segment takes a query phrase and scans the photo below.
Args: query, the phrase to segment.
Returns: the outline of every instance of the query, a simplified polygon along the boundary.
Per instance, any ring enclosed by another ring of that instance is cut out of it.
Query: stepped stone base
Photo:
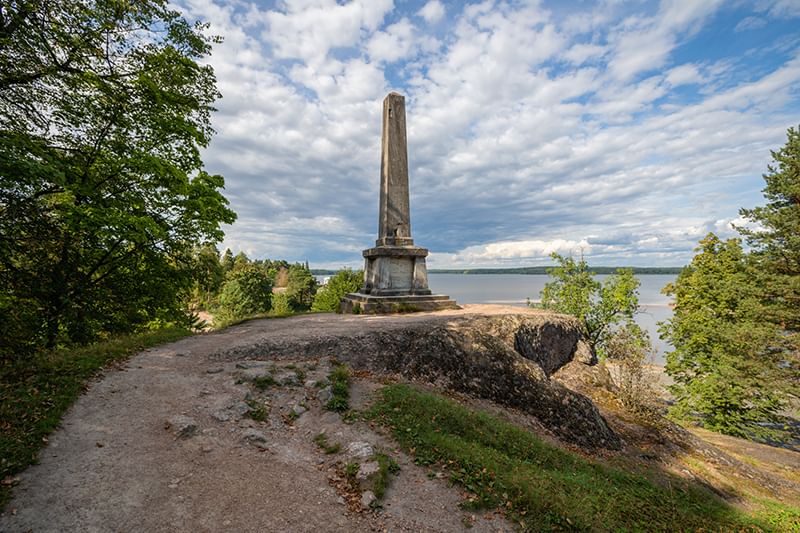
[[[343,297],[340,303],[341,312],[347,314],[357,313],[372,314],[435,311],[447,309],[460,309],[457,303],[445,295],[414,295],[392,296],[378,296],[359,293],[351,293]]]

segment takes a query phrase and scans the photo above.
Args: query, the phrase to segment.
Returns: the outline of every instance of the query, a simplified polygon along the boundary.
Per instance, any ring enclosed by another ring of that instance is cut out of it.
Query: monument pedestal
[[[390,244],[377,246],[363,251],[365,262],[365,282],[360,292],[347,294],[341,301],[340,308],[343,313],[361,312],[366,313],[379,313],[425,311],[432,311],[444,309],[457,309],[458,305],[446,295],[433,295],[428,287],[426,261],[427,249],[414,246],[410,238],[402,238],[403,245]]]

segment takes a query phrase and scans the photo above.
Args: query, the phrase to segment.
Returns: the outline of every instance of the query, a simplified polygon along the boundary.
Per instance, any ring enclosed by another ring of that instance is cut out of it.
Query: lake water
[[[446,294],[461,304],[479,303],[500,304],[519,306],[527,306],[527,299],[539,301],[541,290],[550,278],[546,275],[502,274],[483,274],[477,275],[429,273],[429,285],[434,294]],[[660,293],[665,284],[675,281],[676,275],[641,275],[637,276],[641,283],[639,290],[640,311],[635,318],[637,323],[648,332],[656,352],[651,362],[660,365],[664,365],[664,354],[672,347],[658,337],[657,323],[671,318],[670,298]],[[328,276],[316,276],[321,283]],[[607,275],[597,275],[597,279],[604,280]]]
[[[459,303],[486,303],[525,306],[528,300],[539,301],[541,290],[550,278],[546,275],[502,274],[486,274],[474,275],[429,273],[429,285],[434,294],[446,294]],[[675,281],[676,275],[640,275],[639,299],[641,311],[636,317],[636,322],[649,333],[654,346],[657,352],[652,362],[660,365],[664,365],[664,352],[670,349],[670,345],[658,338],[657,323],[671,318],[670,298],[660,293],[665,284]],[[597,275],[598,280],[606,279],[606,275]]]

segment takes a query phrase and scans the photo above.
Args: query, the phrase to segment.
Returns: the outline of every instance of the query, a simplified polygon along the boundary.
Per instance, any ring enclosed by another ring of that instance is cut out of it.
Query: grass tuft
[[[330,444],[327,439],[326,433],[320,433],[314,437],[313,441],[318,447],[324,451],[324,453],[329,455],[338,453],[341,449],[341,443],[335,442],[337,443]]]
[[[268,374],[268,375],[259,376],[253,379],[252,382],[253,386],[262,391],[267,389],[272,386],[276,385],[277,383],[273,376]]]
[[[266,405],[255,400],[251,399],[246,401],[249,408],[250,408],[246,415],[253,420],[259,422],[265,422],[268,418],[269,414],[269,410]]]
[[[329,375],[329,380],[331,384],[331,390],[332,396],[325,406],[327,410],[338,412],[346,412],[349,408],[349,400],[350,372],[346,365],[336,365]]]
[[[377,453],[374,458],[379,463],[379,469],[373,482],[373,491],[378,501],[382,500],[389,484],[391,475],[397,475],[401,469],[394,459],[383,453]]]
[[[387,427],[403,448],[413,454],[417,463],[425,465],[435,464],[447,469],[452,480],[462,485],[471,496],[464,506],[470,508],[502,507],[523,531],[580,530],[616,531],[689,531],[750,530],[779,531],[798,517],[798,511],[780,504],[770,510],[764,505],[766,515],[748,516],[711,494],[670,476],[669,488],[658,486],[643,476],[601,464],[548,444],[531,433],[491,415],[468,409],[451,400],[401,384],[383,387],[376,403],[366,415]]]
[[[159,330],[119,337],[84,347],[43,352],[16,362],[7,362],[0,365],[0,459],[0,479],[10,479],[28,466],[36,462],[39,449],[46,444],[48,435],[58,426],[63,415],[87,386],[88,381],[106,366],[123,361],[144,349],[177,340],[191,334],[189,330],[181,328],[167,328]],[[0,510],[4,507],[11,497],[11,488],[5,482],[0,488]]]

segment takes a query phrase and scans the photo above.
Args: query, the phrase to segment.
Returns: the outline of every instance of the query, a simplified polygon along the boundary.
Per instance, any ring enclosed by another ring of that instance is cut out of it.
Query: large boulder
[[[411,320],[385,320],[362,330],[355,329],[344,334],[309,331],[306,336],[296,334],[292,337],[262,338],[257,346],[241,347],[219,355],[226,358],[255,357],[261,354],[267,357],[320,357],[333,356],[356,369],[393,373],[520,409],[534,416],[562,440],[587,448],[620,448],[620,440],[587,397],[573,391],[548,377],[572,360],[584,341],[577,321],[564,315],[522,312],[518,314],[441,316],[431,315]]]

